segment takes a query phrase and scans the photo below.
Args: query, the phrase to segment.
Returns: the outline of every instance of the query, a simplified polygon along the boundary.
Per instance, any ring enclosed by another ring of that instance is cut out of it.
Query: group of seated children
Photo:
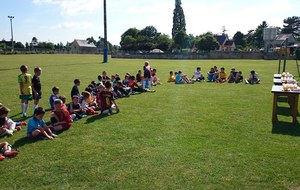
[[[175,74],[174,76],[173,71],[170,71],[170,76],[169,74],[168,82],[175,82],[175,84],[191,84],[195,82],[193,80],[188,78],[187,75],[183,74],[182,71],[175,72]]]
[[[231,83],[238,83],[243,81],[243,76],[241,71],[236,71],[235,68],[232,68],[228,76],[226,72],[224,67],[221,68],[219,72],[217,66],[213,66],[207,74],[207,82],[211,82],[222,83],[226,82]],[[196,70],[193,75],[192,78],[188,78],[186,74],[185,76],[181,71],[175,72],[175,76],[173,72],[174,71],[170,71],[170,76],[169,74],[168,82],[175,82],[175,84],[191,84],[196,81],[199,82],[205,81],[205,78],[201,71],[201,67],[197,67]],[[245,83],[255,84],[259,83],[260,79],[259,81],[258,75],[255,71],[251,71],[249,76],[249,80],[245,79]]]
[[[207,81],[210,82],[222,83],[226,82],[231,83],[238,83],[243,81],[242,71],[236,71],[235,68],[231,68],[231,70],[228,76],[227,75],[227,74],[224,67],[221,68],[220,71],[218,70],[217,66],[213,66],[207,74]]]

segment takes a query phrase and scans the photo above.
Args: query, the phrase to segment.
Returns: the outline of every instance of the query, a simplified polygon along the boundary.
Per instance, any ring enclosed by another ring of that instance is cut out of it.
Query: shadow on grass
[[[100,114],[98,115],[94,115],[87,118],[85,124],[91,123],[97,120],[107,117],[109,115],[104,114]]]
[[[300,127],[299,123],[295,124],[288,122],[283,122],[279,121],[275,123],[274,123],[272,127],[272,133],[274,134],[278,134],[294,136],[300,136]]]
[[[280,115],[287,116],[291,116],[291,109],[288,107],[277,107],[277,114]]]
[[[110,116],[117,114],[119,113],[117,112],[113,112],[109,115],[105,114],[94,115],[90,117],[87,118],[85,124],[91,123],[100,119]]]
[[[23,137],[15,141],[14,145],[13,143],[13,148],[16,149],[18,149],[26,144],[29,144],[34,143],[38,141],[45,140],[41,138],[31,139],[27,137]]]

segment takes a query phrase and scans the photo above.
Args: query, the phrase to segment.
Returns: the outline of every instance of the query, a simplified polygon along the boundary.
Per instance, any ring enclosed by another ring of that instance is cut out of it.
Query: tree
[[[195,44],[195,45],[198,50],[207,51],[215,50],[219,45],[218,41],[215,38],[212,33],[209,32],[200,36],[196,37]]]
[[[26,47],[20,42],[18,42],[14,44],[14,48],[20,49],[24,49]]]
[[[239,31],[235,33],[233,37],[234,43],[235,41],[235,45],[238,46],[245,47],[246,45],[246,36],[241,32]]]
[[[283,34],[293,34],[295,38],[296,37],[300,37],[300,17],[296,16],[292,16],[294,17],[289,17],[283,21],[284,23],[283,28],[281,32]]]
[[[93,36],[90,37],[86,39],[90,45],[90,43],[93,43],[95,46],[96,42],[96,41],[93,37]]]
[[[247,35],[246,36],[246,40],[248,47],[255,48],[255,49],[259,49],[263,47],[264,47],[263,33],[264,29],[264,28],[268,27],[268,23],[267,25],[266,21],[264,21],[254,30],[249,30]]]
[[[135,46],[136,38],[137,36],[140,31],[138,29],[134,28],[129,28],[128,30],[124,32],[121,36],[121,40],[120,45],[121,45],[121,49],[126,50],[131,50],[129,49],[127,48],[131,48],[130,47],[135,49],[137,47]]]
[[[147,36],[140,35],[136,37],[137,49],[140,50],[148,50],[146,51],[153,49],[155,46],[153,42],[153,40],[152,40]]]
[[[146,27],[139,32],[138,35],[141,36],[139,35],[150,37],[148,38],[153,39],[159,35],[160,35],[157,31],[157,29],[153,26],[148,26]]]
[[[164,51],[165,51],[169,50],[172,44],[172,40],[170,39],[169,35],[163,34],[159,36],[156,39],[156,48],[160,49]]]
[[[0,49],[5,50],[7,49],[7,47],[6,43],[1,43],[0,41]]]
[[[172,39],[175,39],[176,34],[180,31],[183,30],[185,33],[186,29],[186,25],[184,12],[181,6],[181,0],[175,0],[175,8],[173,12],[173,22],[172,35]]]
[[[176,48],[181,49],[186,48],[188,46],[188,42],[189,38],[185,31],[185,29],[184,31],[183,29],[179,31],[175,36],[173,40],[174,40],[174,45],[175,43]]]
[[[123,44],[122,42],[121,47],[123,50],[137,50],[136,43],[136,39],[133,37],[129,35],[127,36],[125,36],[123,42],[122,40]]]
[[[26,42],[25,47],[26,49],[30,49],[28,48],[30,47],[28,42]]]

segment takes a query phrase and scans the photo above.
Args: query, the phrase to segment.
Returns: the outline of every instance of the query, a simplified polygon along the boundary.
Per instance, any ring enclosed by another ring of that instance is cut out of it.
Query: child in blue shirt
[[[51,109],[52,111],[54,108],[54,101],[57,99],[59,99],[59,95],[58,97],[59,91],[59,87],[56,87],[56,86],[52,88],[52,92],[53,92],[50,96],[49,101]]]
[[[33,117],[29,119],[28,123],[27,132],[27,137],[31,138],[32,139],[36,137],[44,136],[45,137],[48,139],[52,139],[58,136],[54,134],[53,134],[49,127],[46,125],[43,119],[45,112],[45,110],[41,107],[39,107],[35,109]]]

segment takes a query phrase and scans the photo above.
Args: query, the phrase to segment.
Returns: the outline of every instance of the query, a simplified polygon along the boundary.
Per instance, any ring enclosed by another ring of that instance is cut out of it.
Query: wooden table
[[[283,86],[275,85],[273,85],[272,90],[271,92],[274,94],[273,101],[272,121],[274,123],[278,121],[277,114],[277,100],[279,96],[284,96],[288,98],[288,103],[290,106],[291,111],[292,115],[292,123],[294,124],[298,122],[297,119],[298,113],[299,115],[298,108],[298,102],[300,91],[283,91]]]

